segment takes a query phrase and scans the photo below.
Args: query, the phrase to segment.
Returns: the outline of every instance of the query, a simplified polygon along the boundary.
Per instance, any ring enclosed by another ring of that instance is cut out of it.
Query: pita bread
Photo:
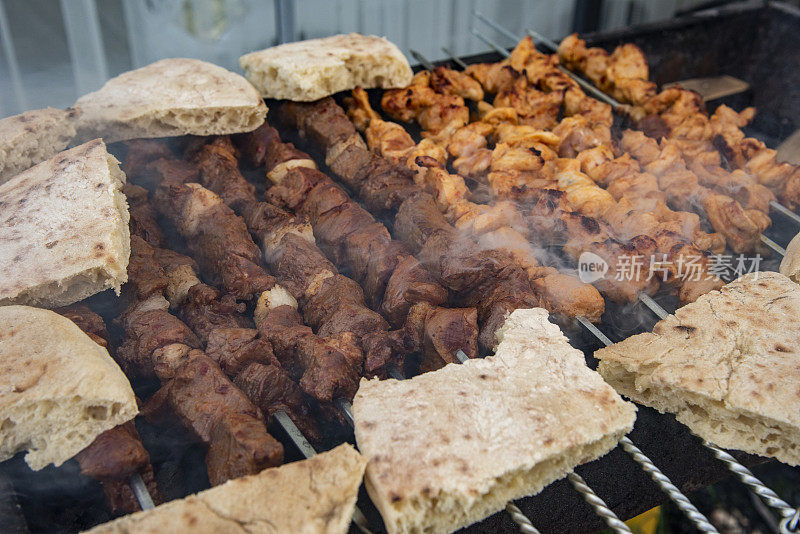
[[[800,332],[797,327],[800,307],[800,287],[779,273],[763,272],[749,275],[701,297],[655,325],[653,332],[637,335],[594,353],[601,361],[599,369],[604,378],[623,395],[663,412],[675,413],[677,419],[702,438],[725,448],[737,449],[775,458],[792,465],[800,465]]]
[[[23,171],[65,149],[76,133],[74,121],[78,111],[71,109],[64,110],[52,108],[34,110],[0,120],[0,184]]]
[[[65,306],[111,287],[117,291],[127,279],[126,271],[130,249],[128,207],[121,190],[125,177],[116,159],[107,152],[105,144],[98,139],[64,152],[20,174],[0,186],[0,305],[15,303],[49,307]]]
[[[539,492],[548,484],[567,475],[576,465],[593,460],[609,451],[634,426],[635,406],[622,400],[597,374],[586,366],[583,353],[571,347],[557,326],[550,323],[545,309],[514,310],[497,334],[500,341],[495,356],[445,366],[441,369],[406,380],[363,380],[354,400],[355,432],[359,449],[368,460],[366,486],[390,534],[415,532],[444,533],[464,527],[504,508],[506,502]]]
[[[241,56],[239,62],[247,77],[265,98],[284,99],[299,101],[314,101],[341,91],[353,89],[358,86],[366,88],[396,88],[405,87],[411,83],[413,74],[406,58],[394,44],[381,37],[352,33],[285,44]]]
[[[94,528],[90,533],[139,534],[173,532],[190,532],[194,534],[239,533],[277,533],[327,534],[346,533],[350,524],[366,461],[349,444],[342,444],[334,449],[305,460],[265,470],[258,474],[236,479],[186,498],[160,505],[153,510],[126,516]]]
[[[786,253],[783,258],[780,264],[780,273],[796,282],[800,283],[800,234],[797,234],[790,242],[786,249]]]
[[[79,142],[101,136],[107,143],[137,138],[151,138],[187,135],[220,135],[253,131],[264,122],[267,108],[256,90],[241,76],[216,65],[196,59],[174,58],[159,61],[138,69],[124,73],[110,80],[99,90],[81,97],[75,105],[82,113],[77,126]]]
[[[12,305],[0,307],[0,462],[20,451],[29,450],[25,459],[32,469],[38,470],[51,463],[59,466],[93,442],[100,433],[134,418],[138,411],[134,394],[126,377],[104,348],[96,343],[70,320],[52,311],[29,307]]]

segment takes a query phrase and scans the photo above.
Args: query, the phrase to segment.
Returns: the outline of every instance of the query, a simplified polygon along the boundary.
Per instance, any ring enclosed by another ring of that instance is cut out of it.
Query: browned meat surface
[[[153,246],[162,246],[164,242],[164,236],[157,222],[155,211],[148,200],[148,194],[147,190],[141,187],[130,183],[123,184],[122,190],[126,197],[129,205],[130,221],[129,225],[131,233],[139,236]]]
[[[234,378],[234,382],[263,413],[270,417],[275,413],[282,410],[288,412],[292,420],[298,427],[306,438],[314,442],[323,439],[310,406],[309,399],[279,364],[253,360],[243,368]]]
[[[435,305],[444,304],[447,300],[447,292],[422,265],[414,256],[405,255],[400,258],[387,283],[381,307],[382,311],[395,327],[401,326],[412,305],[423,302]]]
[[[300,314],[291,307],[284,305],[270,310],[257,325],[260,333],[271,342],[275,355],[294,379],[298,380],[302,389],[311,396],[323,402],[329,402],[336,397],[352,398],[356,391],[364,355],[350,332],[326,338],[316,336],[308,326],[304,325]]]
[[[386,242],[371,243],[367,258],[368,262],[366,273],[361,282],[367,298],[374,309],[379,309],[391,323],[393,315],[399,315],[401,311],[395,311],[393,307],[394,302],[387,302],[386,307],[382,306],[389,283],[402,258],[410,254],[408,247],[400,241],[393,240]],[[417,290],[420,295],[430,290],[433,299],[432,304],[438,297],[438,293],[447,293],[435,280],[431,274],[426,272],[427,278],[420,278],[420,283],[426,280],[437,287],[426,289],[421,288]]]
[[[283,446],[267,433],[263,421],[263,415],[227,377],[216,363],[201,351],[197,350],[190,353],[184,365],[179,368],[174,377],[146,402],[142,410],[143,415],[155,424],[167,424],[176,418],[186,428],[191,430],[195,438],[209,446],[206,460],[210,483],[217,485],[229,479],[259,472],[265,468],[280,465],[283,458]]]
[[[169,208],[162,211],[162,215],[170,219],[187,242],[190,252],[214,284],[222,286],[226,291],[240,298],[248,300],[273,287],[276,281],[260,266],[261,252],[252,239],[244,222],[213,193],[198,184],[188,184],[166,187],[162,183],[155,196],[169,199]],[[158,206],[166,205],[163,200]]]
[[[138,176],[143,173],[146,166],[157,159],[172,157],[172,152],[164,140],[153,139],[136,139],[124,142],[126,153],[123,159],[121,167],[128,177]]]
[[[76,303],[71,305],[53,310],[57,313],[71,320],[94,341],[103,347],[107,347],[110,338],[105,323],[101,317],[90,309],[86,304]]]
[[[102,433],[87,447],[77,454],[75,458],[79,463],[82,474],[98,480],[123,479],[149,465],[149,456],[131,420],[125,424],[119,425]]]
[[[459,362],[455,355],[457,350],[463,350],[467,357],[473,358],[478,355],[477,339],[478,335],[477,314],[475,308],[449,308],[435,307],[427,315],[424,328],[424,336],[423,357],[420,370],[423,372],[440,368],[445,364]]]
[[[316,275],[327,272],[333,274],[338,272],[334,266],[316,246],[297,234],[286,234],[282,239],[274,254],[271,262],[273,270],[281,276],[281,284],[288,288],[298,288],[292,293],[301,296],[306,294]]]
[[[406,200],[399,208],[395,217],[394,229],[396,234],[411,247],[413,251],[419,252],[428,240],[440,234],[447,239],[453,239],[456,233],[453,227],[446,221],[436,205],[433,197],[426,193],[421,193]]]
[[[211,332],[207,339],[206,354],[217,362],[224,371],[230,376],[234,376],[251,363],[279,364],[273,353],[271,344],[266,340],[260,337],[258,330],[250,328],[217,328]]]
[[[144,300],[153,295],[161,295],[166,288],[168,280],[162,268],[156,258],[153,247],[137,235],[133,234],[130,241],[131,250],[128,268],[128,282],[125,286],[125,292],[126,296],[138,301]]]
[[[202,342],[207,343],[212,332],[219,328],[246,328],[253,325],[243,314],[246,308],[244,304],[239,302],[230,294],[223,294],[215,287],[200,283],[190,288],[185,301],[181,306],[179,316],[199,337]]]
[[[242,155],[249,165],[253,167],[259,167],[265,164],[267,157],[267,153],[270,146],[278,136],[277,131],[265,122],[262,126],[251,132],[234,136],[234,140]]]
[[[193,348],[201,348],[200,341],[188,326],[165,309],[153,309],[140,312],[135,309],[123,316],[122,323],[125,332],[122,343],[117,352],[117,360],[125,372],[131,376],[157,376],[163,380],[172,376],[176,367],[182,362],[166,361],[162,362],[153,356],[157,350],[175,344]]]
[[[308,104],[288,102],[281,107],[281,115],[287,123],[299,123],[299,129],[303,131],[312,143],[324,147],[331,147],[355,134],[355,129],[350,121],[341,113],[341,109],[332,98],[328,97],[313,103],[314,113],[307,113]]]

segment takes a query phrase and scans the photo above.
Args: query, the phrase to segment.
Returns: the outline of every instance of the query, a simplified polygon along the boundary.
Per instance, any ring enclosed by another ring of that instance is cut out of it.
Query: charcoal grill
[[[650,61],[653,79],[660,84],[692,77],[730,74],[750,83],[750,91],[722,100],[734,106],[756,105],[760,110],[748,133],[774,146],[800,126],[800,73],[793,65],[800,43],[797,31],[800,11],[783,4],[758,2],[703,11],[666,22],[585,36],[590,44],[610,49],[622,42],[633,42],[642,48]],[[668,495],[634,459],[636,452],[619,446],[605,457],[576,469],[577,476],[551,484],[540,495],[515,502],[518,508],[501,512],[465,530],[472,533],[495,532],[588,532],[610,525],[623,532],[617,518],[626,519],[664,502]],[[33,474],[19,456],[0,466],[0,523],[4,532],[72,532],[108,520],[98,484],[80,475],[74,462]],[[671,416],[640,406],[636,425],[629,438],[675,486],[678,494],[697,490],[730,475],[729,465],[738,466],[740,478],[747,476],[746,467],[767,461],[755,456],[709,449]],[[158,473],[157,479],[166,499],[178,498],[207,487],[200,448],[186,447],[182,437],[158,432],[143,422],[136,422]],[[563,326],[572,344],[584,351],[591,366],[597,365],[591,354],[603,345],[603,337],[612,342],[652,329],[658,307],[674,311],[678,302],[668,294],[657,294],[654,303],[641,302],[623,307],[609,303],[598,333],[575,324]],[[287,450],[287,462],[315,453],[289,419],[277,415],[275,435],[295,444],[296,450]],[[779,245],[788,243],[799,227],[779,214],[765,236]],[[358,503],[365,517],[355,519],[375,532],[383,530],[380,515],[363,492]],[[106,311],[104,318],[116,315],[116,298],[106,292],[91,299],[93,309]],[[465,64],[502,59],[496,51],[459,59]],[[757,490],[778,509],[783,502],[765,488]],[[777,270],[779,256],[762,261],[762,269]],[[326,447],[352,437],[331,434]],[[536,528],[525,526],[525,518],[531,518]],[[348,406],[342,402],[339,407],[347,414]],[[757,480],[749,479],[750,485],[757,488]]]

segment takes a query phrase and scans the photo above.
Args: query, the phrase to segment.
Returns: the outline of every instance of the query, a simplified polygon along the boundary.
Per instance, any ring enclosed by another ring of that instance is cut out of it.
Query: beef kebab
[[[288,371],[300,374],[299,383],[305,392],[324,403],[328,403],[336,397],[350,398],[355,392],[363,361],[363,355],[352,334],[347,332],[328,336],[319,336],[303,323],[302,318],[291,306],[269,308],[270,296],[275,301],[275,294],[288,294],[284,288],[271,293],[276,288],[275,279],[265,271],[261,264],[261,251],[253,241],[243,220],[224,204],[219,197],[196,182],[199,170],[196,165],[173,158],[159,159],[149,164],[143,174],[132,178],[150,184],[157,184],[154,201],[157,211],[174,225],[178,233],[186,240],[190,255],[197,260],[201,272],[212,282],[233,298],[252,303],[257,302],[256,325],[261,335],[271,343],[275,355]]]
[[[509,312],[517,308],[542,307],[542,298],[532,288],[526,272],[508,255],[495,250],[485,252],[471,239],[448,223],[436,206],[432,197],[415,184],[409,171],[370,152],[344,112],[332,99],[324,99],[313,104],[285,103],[281,109],[283,120],[324,151],[332,171],[350,190],[358,193],[368,210],[378,217],[394,216],[394,231],[450,292],[451,303],[477,307],[480,328],[479,343],[483,351],[490,352],[495,344],[494,333]],[[400,209],[407,200],[406,209]]]
[[[169,303],[165,297],[167,286],[163,271],[153,258],[152,247],[136,235],[131,238],[131,257],[128,269],[129,281],[122,295],[129,305],[117,320],[124,332],[122,343],[117,351],[117,361],[129,377],[156,378],[162,382],[161,388],[143,404],[142,413],[147,420],[157,425],[172,426],[176,421],[196,439],[207,447],[206,464],[209,480],[213,486],[229,479],[258,472],[266,467],[280,465],[284,449],[266,430],[261,411],[229,380],[216,362],[202,351],[200,341],[189,327],[169,311]]]
[[[320,225],[318,216],[308,221],[306,213],[293,216],[276,205],[257,200],[254,187],[248,183],[239,170],[236,152],[228,137],[220,137],[198,149],[193,158],[200,169],[200,182],[219,194],[226,203],[243,216],[253,236],[261,242],[267,262],[273,270],[285,277],[282,281],[298,300],[309,324],[320,334],[328,335],[349,332],[358,339],[365,355],[364,376],[386,376],[386,365],[395,364],[402,368],[404,354],[421,350],[423,354],[422,368],[426,370],[438,368],[454,360],[454,353],[459,349],[471,356],[477,355],[476,310],[441,308],[447,292],[402,248],[390,243],[385,227],[373,221],[353,234],[344,233],[347,226]],[[262,145],[270,136],[269,127],[265,125],[245,137],[245,146]],[[354,275],[352,279],[340,274],[328,257]],[[378,310],[400,330],[390,332],[387,320],[367,306],[367,299],[373,309]],[[393,285],[392,299],[383,299],[385,285]],[[403,261],[404,268],[393,278],[395,262]],[[304,229],[313,229],[325,252],[317,247],[314,236]],[[335,239],[330,232],[322,235],[320,227],[336,231]],[[414,312],[409,318],[409,311],[415,304]]]
[[[252,321],[244,315],[245,305],[217,288],[204,283],[199,278],[199,267],[193,259],[163,247],[163,241],[152,238],[160,228],[149,203],[147,190],[129,183],[125,188],[131,207],[131,235],[135,246],[153,259],[152,272],[157,284],[165,286],[165,295],[171,307],[199,338],[207,355],[216,361],[229,377],[268,418],[280,411],[285,412],[304,435],[313,441],[320,440],[320,431],[314,417],[313,402],[292,379],[275,356],[271,344],[254,326]],[[271,304],[291,303],[291,297],[282,299],[286,292],[279,285],[269,292]]]
[[[708,273],[709,257],[687,240],[684,235],[710,243],[717,242],[699,228],[699,219],[693,214],[672,211],[656,196],[641,202],[641,196],[631,198],[624,196],[618,202],[580,170],[580,160],[558,158],[559,137],[526,124],[518,124],[521,119],[516,108],[494,108],[484,114],[485,120],[456,128],[452,136],[446,136],[446,127],[434,136],[423,139],[415,149],[411,137],[398,126],[390,128],[369,109],[368,101],[362,96],[355,111],[372,117],[369,124],[382,124],[368,138],[377,148],[386,144],[384,137],[391,136],[395,155],[401,153],[400,147],[407,146],[412,156],[422,149],[434,158],[439,154],[439,175],[463,185],[463,180],[448,174],[443,168],[447,161],[447,154],[441,147],[429,142],[424,149],[422,145],[435,138],[457,157],[470,157],[470,151],[485,150],[486,136],[497,137],[497,146],[491,153],[487,179],[490,190],[498,197],[515,197],[530,201],[541,195],[541,188],[554,188],[564,191],[569,208],[589,217],[602,219],[611,236],[621,241],[645,245],[645,250],[638,250],[632,256],[653,257],[654,253],[663,258],[661,262],[650,265],[662,273],[662,277],[684,302],[692,301],[705,292],[721,287],[723,281]],[[403,107],[396,102],[398,90],[386,92],[383,101],[393,113]],[[638,290],[645,293],[653,288],[652,277],[648,275]],[[605,288],[607,294],[619,300],[619,290]],[[631,166],[616,169],[615,178],[621,177]],[[420,106],[418,113],[410,113],[405,116],[415,117],[430,108]],[[576,259],[584,249],[572,250]],[[691,266],[691,276],[685,276],[686,266]],[[636,299],[638,291],[628,296]],[[599,171],[609,172],[608,165]],[[661,214],[661,221],[652,211]]]
[[[157,486],[149,456],[132,420],[103,432],[87,447],[75,456],[79,464],[81,473],[100,482],[110,511],[112,516],[134,513],[142,509],[129,479],[135,473],[139,473],[154,504],[159,505],[163,500]],[[54,310],[71,320],[94,341],[108,350],[110,339],[105,323],[101,317],[84,304],[75,304]]]

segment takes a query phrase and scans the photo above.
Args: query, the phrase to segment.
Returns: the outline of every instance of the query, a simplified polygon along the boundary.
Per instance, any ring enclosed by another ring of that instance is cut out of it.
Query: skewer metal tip
[[[761,242],[781,256],[786,256],[786,251],[783,247],[779,246],[776,242],[762,234],[760,237]]]
[[[419,62],[424,68],[428,70],[432,70],[435,68],[432,62],[419,52],[413,49],[409,49],[409,52],[415,60]]]
[[[351,427],[354,427],[354,418],[352,408],[352,404],[349,400],[342,398],[336,398],[334,401],[335,404],[344,415],[348,422]]]
[[[273,415],[288,436],[305,458],[310,458],[316,455],[316,451],[297,427],[285,411],[278,411]]]
[[[441,50],[450,57],[451,62],[452,61],[463,70],[467,68],[468,65],[456,55],[447,47],[442,46]]]
[[[134,472],[129,479],[130,484],[136,498],[140,506],[143,511],[151,510],[155,508],[155,506],[151,496],[139,472]]]
[[[505,49],[501,47],[496,43],[492,40],[482,34],[473,26],[470,30],[472,34],[477,37],[493,49],[497,53],[504,57],[509,57],[510,53]]]
[[[664,308],[648,295],[644,293],[638,293],[638,300],[644,304],[655,314],[662,320],[667,318],[669,315],[667,311]]]
[[[574,318],[591,333],[605,346],[609,346],[613,344],[611,340],[601,331],[592,323],[586,318],[581,316],[578,316]]]
[[[773,200],[774,201],[770,201],[770,206],[777,211],[791,219],[796,223],[800,224],[800,215],[794,212],[783,205]]]
[[[531,29],[526,29],[526,33],[534,39],[539,42],[545,45],[549,48],[554,52],[556,52],[558,48],[558,44],[552,40],[537,32]]]

